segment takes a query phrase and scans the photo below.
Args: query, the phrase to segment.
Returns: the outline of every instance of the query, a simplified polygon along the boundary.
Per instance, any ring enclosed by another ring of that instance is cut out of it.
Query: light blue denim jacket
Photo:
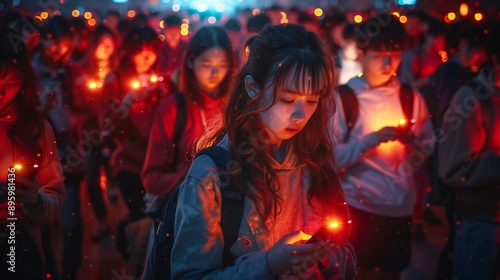
[[[224,268],[222,261],[224,242],[222,231],[219,223],[221,215],[220,208],[221,198],[220,183],[216,165],[210,157],[204,155],[195,159],[182,185],[180,190],[175,221],[175,240],[172,251],[171,260],[172,279],[276,279],[269,270],[266,260],[267,251],[286,234],[299,230],[312,235],[322,225],[322,218],[319,212],[314,210],[307,202],[307,192],[309,188],[310,181],[306,167],[298,164],[292,152],[289,152],[282,164],[277,162],[273,163],[280,181],[280,189],[278,194],[284,201],[281,207],[281,212],[277,215],[276,219],[270,218],[266,228],[257,213],[253,202],[247,195],[244,202],[244,216],[241,222],[238,239],[231,248],[233,255],[238,256],[233,266]],[[354,279],[356,268],[356,258],[354,250],[350,244],[345,244],[330,251],[329,264],[324,270],[329,279]],[[307,272],[301,274],[299,279],[317,279],[317,265],[313,265]],[[225,146],[224,140],[220,145]],[[286,280],[286,275],[281,277]]]

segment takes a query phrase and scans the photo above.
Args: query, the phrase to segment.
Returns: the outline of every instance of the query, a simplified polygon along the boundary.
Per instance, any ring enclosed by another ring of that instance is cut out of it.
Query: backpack
[[[359,106],[358,101],[354,92],[349,86],[345,85],[338,86],[338,90],[341,100],[342,106],[345,116],[346,120],[346,124],[348,129],[344,139],[344,144],[348,140],[352,129],[359,115]],[[404,115],[407,120],[411,120],[413,116],[413,107],[414,97],[412,88],[408,85],[401,83],[399,97],[402,109]]]
[[[224,240],[224,249],[222,258],[224,267],[234,264],[235,257],[230,253],[230,249],[237,239],[244,209],[243,196],[234,181],[227,177],[226,167],[230,159],[228,151],[218,146],[214,146],[200,151],[196,156],[205,155],[209,155],[217,165],[222,186],[221,187],[222,202],[221,207],[221,219],[220,224],[223,232]],[[170,268],[171,253],[175,238],[174,233],[175,217],[179,192],[182,183],[174,189],[169,195],[167,200],[163,205],[161,209],[161,215],[154,222],[155,235],[150,256],[155,279],[170,279],[171,275],[171,266]]]

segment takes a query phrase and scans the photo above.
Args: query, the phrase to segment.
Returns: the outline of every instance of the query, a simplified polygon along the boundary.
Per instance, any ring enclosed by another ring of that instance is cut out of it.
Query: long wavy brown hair
[[[12,38],[19,38],[17,33],[13,30],[9,28],[0,28],[0,75],[4,75],[13,69],[17,69],[23,73],[23,77],[21,89],[6,107],[11,105],[15,106],[18,115],[14,123],[7,133],[7,136],[12,143],[24,153],[33,157],[36,155],[42,155],[42,150],[39,141],[43,134],[43,119],[36,109],[37,105],[36,80],[34,72],[30,61],[27,55],[26,47],[22,42],[13,43]]]
[[[345,209],[343,194],[339,179],[334,169],[333,145],[328,134],[328,120],[335,111],[332,92],[334,85],[333,59],[325,50],[318,36],[295,24],[268,26],[257,36],[251,46],[248,60],[242,67],[236,77],[223,114],[222,126],[217,129],[213,126],[212,132],[205,135],[198,143],[198,149],[215,144],[227,135],[229,139],[229,147],[240,167],[233,174],[242,192],[255,202],[259,214],[265,221],[272,215],[276,216],[281,210],[282,199],[276,194],[280,187],[276,173],[271,164],[273,156],[266,147],[269,143],[267,134],[258,114],[268,109],[278,101],[280,90],[287,87],[291,78],[293,85],[299,92],[319,95],[319,102],[316,110],[306,125],[299,133],[289,140],[299,162],[306,165],[310,171],[311,183],[308,198],[310,205],[313,199],[317,199],[321,204],[321,208],[329,214],[341,207]],[[245,78],[248,74],[253,77],[260,91],[251,99],[245,88]],[[274,99],[271,105],[266,101],[265,90],[272,88]]]

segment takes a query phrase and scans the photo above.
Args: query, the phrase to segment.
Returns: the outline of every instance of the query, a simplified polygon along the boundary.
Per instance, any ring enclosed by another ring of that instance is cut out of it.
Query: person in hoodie
[[[321,241],[303,244],[331,218],[337,218],[339,223],[348,223],[349,216],[331,154],[333,147],[329,137],[327,128],[329,117],[334,111],[331,92],[335,83],[332,60],[317,35],[298,25],[287,24],[283,25],[267,25],[252,43],[248,60],[238,72],[222,116],[221,123],[216,123],[198,144],[197,149],[209,146],[216,145],[229,151],[234,169],[232,180],[239,186],[243,199],[244,208],[240,223],[233,223],[238,233],[237,241],[228,247],[228,238],[224,236],[219,222],[224,214],[221,209],[221,189],[224,183],[220,179],[215,162],[209,156],[201,155],[194,160],[186,177],[180,187],[174,229],[175,238],[171,254],[171,279],[354,279],[356,271],[354,250],[347,240],[348,228],[336,239],[328,237]],[[226,245],[235,261],[223,257]]]
[[[354,92],[359,105],[359,114],[349,135],[345,117],[345,112],[340,100],[339,93],[335,92],[338,113],[334,115],[330,128],[336,144],[333,155],[335,159],[352,220],[356,226],[350,238],[358,257],[359,279],[399,279],[401,271],[410,264],[412,215],[416,198],[416,184],[413,173],[423,163],[432,150],[434,144],[431,124],[425,103],[421,95],[414,91],[413,110],[412,120],[407,120],[408,130],[398,129],[399,121],[405,118],[399,97],[401,84],[395,74],[401,59],[403,49],[405,45],[405,31],[397,19],[385,12],[366,21],[356,29],[356,42],[361,51],[360,58],[363,70],[363,75],[350,80],[347,84]]]

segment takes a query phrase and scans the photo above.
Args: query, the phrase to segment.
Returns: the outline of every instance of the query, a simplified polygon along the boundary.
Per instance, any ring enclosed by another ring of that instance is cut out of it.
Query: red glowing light
[[[335,221],[333,223],[332,221],[329,225],[330,228],[337,228],[339,225],[339,223]]]

